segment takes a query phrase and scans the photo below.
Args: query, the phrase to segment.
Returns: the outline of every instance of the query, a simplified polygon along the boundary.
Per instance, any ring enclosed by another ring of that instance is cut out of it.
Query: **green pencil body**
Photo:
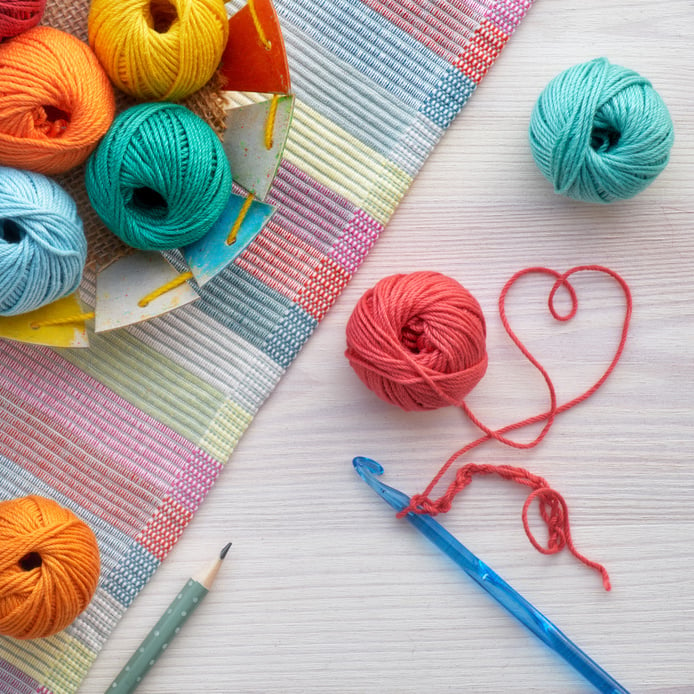
[[[205,572],[189,580],[142,642],[139,647],[106,691],[106,694],[129,694],[135,690],[149,670],[165,650],[195,609],[199,606],[203,599],[207,595],[223,559],[230,546],[227,545],[217,561]]]

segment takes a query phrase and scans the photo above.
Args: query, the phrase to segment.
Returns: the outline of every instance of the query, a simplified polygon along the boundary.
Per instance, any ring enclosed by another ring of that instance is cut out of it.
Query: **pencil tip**
[[[222,550],[220,553],[220,559],[224,560],[232,544],[230,541]]]

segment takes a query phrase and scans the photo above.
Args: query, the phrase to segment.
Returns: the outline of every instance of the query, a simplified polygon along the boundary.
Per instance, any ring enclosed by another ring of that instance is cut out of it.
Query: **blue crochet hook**
[[[622,686],[566,636],[563,632],[489,567],[471,552],[430,515],[410,513],[404,517],[466,572],[474,580],[525,626],[553,650],[561,656],[594,686],[597,690],[606,694],[629,694],[627,690]],[[382,483],[378,477],[385,471],[378,462],[365,457],[355,457],[352,463],[361,478],[398,512],[410,506],[410,498],[402,492]]]

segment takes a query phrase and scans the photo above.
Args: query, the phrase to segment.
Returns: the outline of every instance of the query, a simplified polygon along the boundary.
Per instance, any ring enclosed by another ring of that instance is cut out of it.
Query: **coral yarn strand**
[[[491,465],[470,463],[457,470],[455,483],[436,502],[432,502],[425,497],[419,496],[412,496],[413,502],[417,504],[416,512],[433,515],[449,510],[455,495],[471,484],[474,475],[496,475],[502,478],[528,487],[532,490],[522,507],[522,522],[526,535],[535,549],[544,554],[549,555],[557,553],[565,547],[580,561],[601,574],[604,588],[609,591],[611,587],[608,573],[604,566],[586,557],[577,550],[573,542],[570,531],[568,507],[562,495],[551,487],[545,479],[523,468],[505,465]],[[530,507],[537,498],[539,505],[540,514],[548,529],[548,539],[546,547],[539,543],[531,530],[528,515]],[[414,509],[406,509],[397,515],[401,516]]]
[[[521,352],[541,373],[548,387],[550,395],[550,408],[542,413],[505,426],[496,430],[490,429],[479,420],[464,402],[460,406],[473,423],[485,434],[481,437],[458,450],[447,460],[421,496],[428,496],[455,461],[468,452],[489,440],[493,439],[515,448],[524,449],[533,448],[543,440],[557,415],[575,406],[588,398],[602,386],[614,369],[622,355],[626,341],[632,312],[632,299],[630,290],[624,279],[615,272],[606,267],[595,265],[577,266],[565,273],[541,267],[527,268],[516,273],[506,284],[502,290],[499,300],[499,310],[503,327]],[[505,305],[506,296],[514,284],[522,277],[529,274],[547,274],[555,278],[555,283],[549,295],[548,304],[550,311],[555,319],[565,322],[574,317],[579,306],[575,291],[568,281],[570,275],[587,271],[599,272],[608,275],[617,281],[625,296],[626,308],[619,341],[612,359],[599,379],[586,391],[569,401],[557,406],[555,388],[547,371],[532,355],[515,334],[511,328],[506,314]],[[531,442],[523,443],[509,439],[505,434],[544,421],[545,424],[540,432]],[[554,298],[560,286],[568,289],[571,300],[571,309],[567,315],[560,315],[554,307]]]

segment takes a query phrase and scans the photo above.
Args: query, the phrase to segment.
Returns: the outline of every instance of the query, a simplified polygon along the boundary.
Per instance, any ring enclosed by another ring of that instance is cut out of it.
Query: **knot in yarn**
[[[165,103],[139,104],[121,113],[88,162],[85,183],[92,205],[107,227],[130,246],[144,250],[160,250],[176,248],[192,243],[206,234],[225,208],[231,194],[232,178],[229,164],[219,137],[204,120],[183,106]]]
[[[667,165],[674,138],[672,122],[667,107],[649,81],[632,70],[609,63],[606,58],[599,58],[568,69],[552,79],[541,94],[532,112],[529,133],[531,151],[538,168],[554,186],[556,192],[578,200],[601,203],[631,198],[651,184]]]
[[[29,312],[69,294],[76,290],[81,281],[87,255],[87,243],[74,200],[58,184],[40,174],[0,166],[0,315],[8,316]]]
[[[475,298],[455,280],[437,272],[422,271],[409,274],[399,274],[384,278],[362,296],[349,319],[346,330],[347,348],[345,354],[355,372],[365,385],[382,399],[406,410],[431,410],[450,405],[460,406],[467,395],[482,378],[487,368],[486,327],[481,307]]]
[[[42,17],[45,9],[46,0],[0,0],[0,40],[12,37],[24,32],[38,24]]]
[[[179,100],[198,90],[209,81],[219,66],[228,36],[228,18],[223,0],[96,0],[92,0],[88,22],[89,42],[114,84],[123,91],[142,100]]]
[[[50,27],[38,26],[0,44],[0,83],[3,89],[0,104],[0,164],[52,175],[64,172],[84,162],[110,126],[115,113],[115,100],[109,80],[89,46],[72,35]]]
[[[29,639],[50,636],[67,627],[87,606],[95,593],[100,573],[100,561],[97,541],[90,527],[69,510],[50,499],[34,495],[0,502],[0,634],[20,639]]]

